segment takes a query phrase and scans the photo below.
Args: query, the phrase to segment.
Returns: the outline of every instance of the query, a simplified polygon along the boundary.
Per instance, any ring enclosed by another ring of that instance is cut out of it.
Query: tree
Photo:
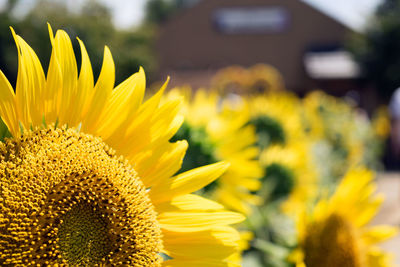
[[[400,87],[400,22],[399,18],[400,14],[400,0],[385,0],[377,9],[374,17],[364,33],[355,35],[350,44],[350,49],[353,53],[355,58],[360,64],[367,81],[371,82],[378,90],[378,92],[383,99],[387,101],[390,97],[395,89]]]
[[[142,65],[150,77],[157,70],[152,46],[154,33],[151,27],[145,27],[129,30],[119,30],[114,27],[110,11],[97,1],[88,0],[79,12],[70,12],[63,1],[41,0],[36,1],[34,8],[22,19],[17,19],[9,15],[14,7],[17,0],[9,1],[8,10],[0,14],[0,68],[15,85],[17,66],[17,51],[10,34],[9,25],[13,26],[18,34],[22,36],[36,52],[45,70],[47,69],[51,51],[51,46],[46,23],[49,22],[54,30],[63,28],[69,35],[73,44],[76,58],[79,66],[81,58],[79,45],[75,37],[79,37],[84,42],[90,58],[96,78],[100,72],[105,44],[110,47],[116,66],[116,83],[119,83],[138,70]]]
[[[194,4],[198,0],[148,0],[146,7],[146,13],[145,22],[153,24],[159,24],[163,23],[172,15],[181,9],[189,6]]]

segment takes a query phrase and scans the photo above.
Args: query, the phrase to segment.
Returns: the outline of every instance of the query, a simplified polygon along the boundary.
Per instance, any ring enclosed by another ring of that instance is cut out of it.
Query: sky
[[[334,17],[345,23],[355,29],[361,30],[367,22],[369,17],[374,11],[377,5],[383,1],[381,0],[323,0],[304,0],[302,1],[310,3],[314,6],[319,8]]]
[[[329,14],[355,29],[361,30],[376,7],[382,0],[301,0],[307,2]],[[144,8],[147,0],[98,0],[111,8],[113,15],[113,19],[116,26],[120,28],[128,28],[138,26],[144,17]],[[20,3],[19,13],[23,15],[31,7],[35,0],[21,0]],[[88,0],[69,0],[65,2],[73,9]],[[0,0],[0,8],[2,3],[4,3],[4,0]]]
[[[361,30],[365,24],[368,18],[373,12],[375,8],[382,0],[305,0],[301,0],[309,3],[345,23],[355,29]],[[144,7],[147,0],[100,0],[113,10],[115,24],[121,28],[127,28],[138,25],[144,17]]]
[[[101,0],[99,1],[110,7],[113,13],[113,20],[117,27],[123,28],[127,28],[139,25],[144,17],[144,9],[146,0]]]

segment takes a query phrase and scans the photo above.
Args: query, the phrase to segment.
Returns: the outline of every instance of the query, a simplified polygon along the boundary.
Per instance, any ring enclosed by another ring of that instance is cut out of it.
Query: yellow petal
[[[162,88],[142,105],[137,113],[131,114],[129,118],[127,118],[125,123],[120,126],[111,136],[107,138],[106,142],[119,151],[122,155],[135,154],[131,151],[131,147],[136,145],[137,143],[141,144],[141,147],[148,145],[149,141],[146,135],[150,134],[149,133],[149,122],[156,110],[159,104],[164,91],[167,85],[168,81],[167,81]],[[139,131],[142,135],[139,135],[140,140],[133,138],[128,138],[138,132],[135,131]]]
[[[380,226],[375,226],[371,227],[364,233],[363,234],[363,238],[367,244],[373,244],[381,242],[393,237],[398,234],[398,228],[392,226],[384,225],[378,225]]]
[[[19,64],[16,87],[16,103],[17,103],[19,119],[25,128],[29,128],[32,124],[35,126],[42,124],[43,114],[42,94],[45,84],[45,78],[43,69],[38,58],[33,50],[20,36],[16,35],[13,29],[11,28],[18,50],[18,60]]]
[[[191,258],[191,260],[196,259],[203,262],[207,259],[212,259],[222,261],[228,257],[236,251],[236,247],[223,246],[217,243],[201,244],[186,244],[175,244],[173,245],[169,244],[165,244],[165,250],[169,252],[168,255],[174,258]]]
[[[367,265],[370,266],[389,267],[397,266],[393,264],[393,255],[394,254],[383,251],[378,247],[374,246],[367,252]]]
[[[197,232],[190,234],[163,230],[164,251],[170,256],[175,259],[186,259],[190,258],[192,260],[218,259],[222,261],[228,258],[237,251],[237,245],[240,239],[238,232],[231,227],[225,227],[217,227],[210,230]]]
[[[150,192],[150,196],[154,203],[160,203],[176,196],[182,195],[194,192],[202,188],[216,179],[225,172],[229,165],[229,163],[221,162],[198,168],[180,174],[173,178],[164,181],[160,183],[156,186],[151,188]],[[164,194],[167,190],[168,194]]]
[[[101,124],[97,130],[97,133],[105,139],[111,135],[130,115],[136,113],[142,102],[144,95],[146,85],[146,81],[145,74],[142,68],[140,68],[139,72],[134,74],[114,89],[111,96],[104,109],[100,119]]]
[[[184,232],[174,232],[163,229],[164,242],[171,244],[180,244],[201,243],[206,244],[204,243],[209,243],[217,241],[219,243],[228,246],[236,246],[241,237],[237,230],[232,227],[226,226],[221,226],[219,227],[215,227],[210,230],[195,232],[191,236]]]
[[[186,140],[185,140],[174,143],[168,143],[164,145],[160,145],[160,151],[155,151],[154,149],[150,149],[147,153],[140,153],[144,156],[136,159],[131,163],[135,164],[135,169],[138,173],[146,187],[152,187],[163,181],[168,179],[178,172],[181,167],[184,156],[188,146]]]
[[[19,128],[18,121],[17,109],[15,101],[15,95],[13,89],[11,85],[1,70],[0,73],[0,113],[1,117],[14,137],[18,136],[20,132]]]
[[[153,150],[156,147],[172,138],[183,122],[183,117],[178,114],[181,107],[181,100],[174,100],[166,103],[154,110],[149,109],[137,116],[137,119],[134,120],[128,130],[128,136],[124,136],[127,142],[121,149],[122,153],[129,159],[131,159],[147,149]]]
[[[229,263],[227,262],[221,262],[220,260],[216,260],[204,259],[198,260],[178,259],[174,259],[163,262],[163,267],[214,267],[229,267],[234,266]],[[241,265],[237,265],[235,266],[239,266]]]
[[[78,73],[76,61],[75,56],[70,38],[66,32],[62,30],[58,30],[53,41],[53,46],[54,54],[60,67],[62,79],[62,84],[58,84],[62,89],[61,93],[62,101],[58,103],[59,107],[59,116],[58,118],[61,125],[66,124],[70,126],[77,126],[72,122],[76,121],[75,113],[80,111],[76,110],[80,107],[75,105],[75,101],[80,98],[78,98],[77,84],[78,80]],[[75,110],[73,113],[71,110]]]
[[[73,110],[74,114],[71,118],[71,124],[76,125],[80,123],[86,114],[89,105],[90,97],[93,93],[94,87],[94,81],[92,68],[91,63],[84,44],[78,37],[77,39],[80,45],[81,55],[81,62],[82,60],[80,72],[78,80],[76,101],[75,102],[76,109]]]
[[[157,206],[156,205],[156,209],[159,213],[169,211],[192,211],[196,210],[200,211],[213,210],[221,210],[225,208],[221,204],[194,194],[187,194],[173,198],[170,202],[165,202]]]
[[[107,101],[111,95],[115,80],[115,67],[113,59],[110,51],[107,45],[104,50],[104,55],[102,67],[99,78],[95,86],[94,92],[91,98],[90,104],[84,121],[82,125],[82,131],[89,133],[95,133],[99,122],[99,114],[101,114],[105,105]]]
[[[158,220],[162,228],[170,231],[179,232],[183,232],[202,231],[209,230],[216,227],[239,223],[245,219],[245,217],[238,213],[226,211],[219,211],[215,212],[164,212],[158,215]]]
[[[49,66],[47,74],[46,84],[43,95],[44,113],[45,122],[48,124],[50,123],[54,123],[57,121],[60,108],[62,92],[62,72],[60,64],[56,54],[56,49],[54,49],[54,38],[52,29],[49,23],[48,28],[50,39],[53,49],[51,54]]]

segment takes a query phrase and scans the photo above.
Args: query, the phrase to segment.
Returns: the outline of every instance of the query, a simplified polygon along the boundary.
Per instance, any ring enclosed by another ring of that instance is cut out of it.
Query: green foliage
[[[280,212],[279,207],[281,202],[276,201],[257,207],[254,211],[251,216],[249,216],[246,222],[246,226],[254,233],[254,238],[251,243],[251,248],[244,253],[243,258],[243,266],[250,267],[258,267],[262,266],[273,267],[290,267],[294,266],[293,264],[288,262],[287,259],[297,242],[295,228],[293,221],[289,218]]]
[[[192,2],[197,2],[192,0],[148,0],[146,7],[146,15],[145,20],[147,23],[160,25],[165,22],[175,13],[181,9],[192,4]]]
[[[169,17],[176,9],[174,3],[170,1],[160,0],[149,0],[146,7],[146,21],[151,23],[160,24],[166,21]]]
[[[8,129],[8,128],[5,124],[1,118],[0,119],[0,141],[4,141],[5,138],[9,138],[13,136],[11,134],[10,131]]]
[[[39,0],[31,11],[21,19],[17,19],[10,15],[12,10],[4,11],[0,16],[0,67],[13,84],[15,83],[17,68],[17,52],[10,33],[9,26],[13,26],[18,34],[28,41],[37,54],[46,71],[49,62],[51,47],[46,23],[49,22],[54,30],[63,29],[68,33],[72,41],[78,64],[81,59],[79,45],[75,38],[79,37],[84,42],[92,63],[93,70],[96,78],[100,72],[105,44],[110,47],[116,66],[116,82],[119,83],[138,70],[139,66],[143,66],[150,77],[156,70],[155,58],[152,49],[154,34],[153,27],[146,26],[133,30],[118,30],[113,25],[110,12],[106,7],[95,1],[88,1],[80,11],[70,11],[62,1]],[[15,7],[11,4],[10,9]]]
[[[392,94],[394,90],[400,86],[400,22],[399,18],[400,12],[400,0],[385,0],[377,9],[374,19],[367,29],[363,34],[355,34],[352,39],[349,45],[350,50],[354,54],[355,58],[360,64],[363,70],[366,79],[371,82],[377,87],[381,97],[387,100]]]

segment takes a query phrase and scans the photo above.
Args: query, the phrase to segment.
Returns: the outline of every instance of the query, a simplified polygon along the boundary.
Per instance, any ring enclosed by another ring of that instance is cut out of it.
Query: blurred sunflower
[[[373,117],[372,124],[375,136],[379,138],[383,140],[384,140],[389,136],[391,128],[390,121],[390,117],[388,108],[385,106],[380,106],[375,113]]]
[[[348,168],[354,165],[362,163],[363,157],[365,153],[365,147],[362,128],[360,124],[364,124],[368,128],[367,121],[359,114],[357,114],[353,106],[346,102],[337,98],[328,95],[319,91],[315,91],[306,96],[304,100],[305,122],[308,131],[314,140],[320,140],[327,141],[332,148],[334,154],[336,154],[338,163],[336,176],[341,177]],[[339,162],[341,158],[343,162]]]
[[[285,88],[283,79],[278,70],[268,64],[257,64],[247,69],[240,66],[232,66],[219,70],[214,76],[212,80],[212,88],[216,89],[223,95],[234,93],[242,95],[249,95],[267,92],[281,91]]]
[[[304,139],[305,133],[304,135],[303,126],[301,118],[302,113],[300,100],[293,94],[285,92],[276,92],[274,93],[263,94],[248,98],[248,103],[251,119],[251,123],[255,125],[258,137],[258,143],[263,149],[269,145],[284,145],[292,140]]]
[[[295,215],[301,205],[307,200],[314,197],[316,194],[317,190],[316,186],[317,174],[314,167],[311,162],[309,143],[305,142],[292,142],[284,146],[274,145],[263,150],[260,156],[260,160],[263,166],[266,166],[265,174],[267,179],[271,177],[277,183],[271,197],[288,197],[282,204],[283,211],[287,214]]]
[[[376,244],[393,236],[397,233],[397,229],[390,226],[369,226],[367,225],[376,214],[383,198],[375,196],[375,186],[372,182],[373,176],[372,172],[364,169],[354,169],[349,171],[338,186],[335,192],[329,199],[325,198],[320,200],[313,209],[312,214],[308,213],[309,207],[303,207],[303,215],[298,217],[297,224],[300,246],[299,250],[292,254],[292,260],[299,266],[305,266],[309,267],[320,266],[332,267],[341,266],[350,266],[379,267],[390,266],[390,259],[389,255],[378,248]]]
[[[264,174],[257,159],[259,149],[255,146],[256,138],[253,127],[247,124],[249,118],[249,114],[245,106],[241,104],[241,99],[237,98],[226,100],[221,100],[218,94],[199,90],[191,97],[188,89],[177,89],[170,92],[170,98],[175,98],[180,95],[185,96],[186,101],[182,112],[185,114],[186,122],[174,138],[177,140],[188,139],[189,147],[188,152],[184,160],[183,166],[187,168],[197,167],[199,165],[209,164],[221,160],[228,162],[231,164],[228,170],[214,183],[210,186],[206,188],[205,193],[223,204],[228,208],[246,214],[250,214],[252,205],[257,205],[260,199],[250,192],[259,189],[260,183],[259,178]]]
[[[351,102],[336,98],[319,91],[315,91],[306,96],[304,100],[304,123],[308,132],[315,143],[314,147],[317,154],[315,160],[321,170],[327,170],[324,179],[334,181],[340,179],[346,172],[349,169],[360,164],[372,169],[377,169],[382,167],[380,161],[384,145],[385,137],[390,129],[388,117],[384,109],[380,109],[373,120],[370,120],[365,112],[358,108]]]
[[[13,32],[18,51],[19,67],[15,93],[4,74],[0,72],[0,116],[12,137],[0,143],[0,265],[58,265],[80,266],[108,265],[131,266],[236,266],[239,235],[230,225],[244,220],[242,215],[224,210],[220,204],[191,193],[200,189],[218,178],[227,169],[228,163],[217,163],[173,176],[179,169],[188,144],[184,141],[173,143],[168,142],[182,124],[182,117],[178,115],[180,100],[173,100],[160,103],[165,86],[147,101],[142,103],[145,90],[145,77],[142,69],[114,88],[115,69],[110,50],[105,48],[102,70],[95,86],[90,61],[83,43],[78,39],[81,49],[82,61],[79,76],[74,52],[68,35],[60,29],[55,36],[49,26],[50,38],[53,49],[46,77],[36,54],[22,38]]]
[[[251,124],[255,125],[257,133],[259,146],[263,148],[260,157],[260,161],[265,170],[265,179],[272,180],[274,188],[271,197],[276,198],[289,196],[287,200],[283,203],[283,207],[286,212],[291,213],[296,211],[298,205],[304,202],[304,199],[310,198],[315,192],[317,176],[311,155],[311,141],[303,129],[301,102],[295,95],[285,92],[264,94],[252,97],[248,100],[248,104],[251,114]]]
[[[270,65],[266,64],[257,64],[252,66],[252,67],[248,69],[248,79],[249,84],[247,86],[247,90],[245,93],[249,94],[271,92],[281,91],[285,90],[285,86],[283,78],[281,74],[277,69]]]

